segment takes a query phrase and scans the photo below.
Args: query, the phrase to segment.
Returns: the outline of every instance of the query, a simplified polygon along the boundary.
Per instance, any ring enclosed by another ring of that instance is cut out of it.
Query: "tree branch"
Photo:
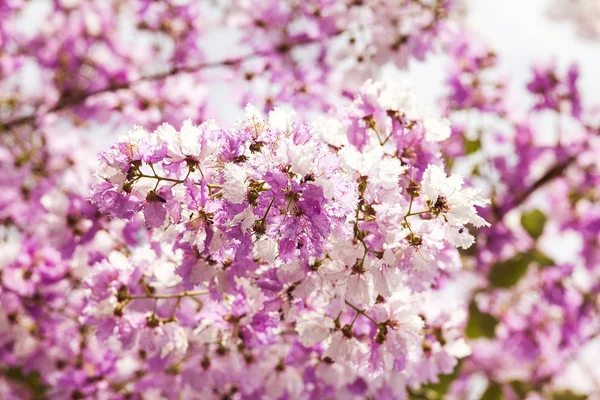
[[[509,212],[525,202],[534,192],[557,178],[562,176],[567,168],[574,163],[577,157],[574,154],[564,161],[556,164],[551,168],[541,177],[523,192],[516,195],[513,201],[504,209],[500,211],[499,219],[501,219]]]
[[[107,86],[99,89],[74,95],[61,97],[56,104],[46,111],[39,115],[35,113],[23,116],[4,122],[0,122],[0,132],[7,131],[14,127],[30,123],[35,121],[37,117],[60,111],[82,103],[88,98],[100,94],[130,88],[137,83],[157,81],[182,73],[189,73],[207,69],[222,67],[234,66],[248,60],[255,58],[263,57],[277,53],[288,52],[295,47],[320,42],[320,40],[314,39],[307,39],[289,43],[279,44],[270,50],[261,52],[251,53],[235,58],[209,62],[204,62],[196,65],[186,66],[174,67],[166,71],[151,75],[145,76],[125,82],[113,84]],[[343,30],[332,35],[332,37],[338,36]]]

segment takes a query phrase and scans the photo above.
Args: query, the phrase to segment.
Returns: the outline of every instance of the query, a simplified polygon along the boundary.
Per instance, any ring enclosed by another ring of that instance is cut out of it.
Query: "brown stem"
[[[148,295],[139,295],[135,296],[131,295],[125,298],[133,300],[146,299],[174,299],[172,298],[179,299],[185,297],[190,297],[204,295],[208,294],[209,292],[205,290],[199,291],[186,291],[179,293],[168,294],[156,295],[152,294]]]
[[[366,313],[365,310],[363,310],[357,307],[351,303],[346,300],[345,303],[349,306],[355,311],[358,313],[356,314],[360,314],[364,316],[376,325],[379,326],[379,323]]]
[[[244,61],[259,57],[263,57],[280,52],[280,45],[271,50],[267,51],[247,54],[233,59],[222,60],[209,62],[204,62],[196,65],[175,67],[163,72],[138,78],[127,82],[112,84],[96,90],[84,93],[68,96],[62,96],[56,104],[40,115],[44,115],[60,111],[84,102],[88,98],[103,93],[124,89],[128,89],[136,83],[156,81],[161,80],[179,73],[189,73],[198,71],[204,69],[233,66],[237,65]],[[32,122],[39,116],[35,113],[20,117],[4,122],[0,122],[0,132],[7,131],[11,128]],[[315,43],[316,39],[308,39],[286,44],[289,49],[297,46],[301,46]],[[341,32],[338,32],[331,37],[338,36]]]
[[[566,160],[560,163],[558,163],[551,168],[541,177],[523,192],[516,196],[514,202],[506,209],[499,212],[500,219],[513,209],[524,203],[534,192],[555,179],[562,176],[567,168],[574,163],[577,157],[573,155]]]

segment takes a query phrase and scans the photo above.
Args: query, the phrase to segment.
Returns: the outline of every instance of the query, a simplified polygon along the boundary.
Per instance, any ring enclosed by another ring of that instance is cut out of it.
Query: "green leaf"
[[[538,250],[534,250],[527,254],[531,255],[530,256],[532,261],[536,262],[540,267],[547,267],[554,266],[555,262],[550,258],[546,255]]]
[[[576,191],[574,190],[570,192],[568,196],[569,200],[570,201],[572,205],[574,205],[583,197]]]
[[[488,279],[494,287],[505,288],[509,288],[516,284],[526,273],[529,266],[533,261],[543,268],[556,265],[554,261],[543,253],[536,249],[530,251],[525,253],[519,253],[510,259],[496,263],[491,268],[488,277]]]
[[[474,301],[472,301],[469,306],[469,319],[466,328],[466,336],[473,339],[483,337],[490,338],[494,337],[496,324],[498,324],[498,320],[491,314],[481,312],[478,308]]]
[[[527,271],[529,265],[532,260],[531,256],[525,253],[520,253],[510,259],[492,265],[488,278],[488,279],[493,286],[503,288],[508,288],[516,284],[519,280]]]
[[[524,213],[521,217],[521,223],[523,227],[534,240],[537,240],[541,235],[544,229],[546,221],[546,217],[539,209],[535,209],[527,213]]]
[[[464,149],[466,154],[469,155],[474,153],[480,150],[481,148],[481,142],[480,138],[475,140],[465,140],[464,145]]]
[[[21,367],[11,367],[5,370],[0,370],[0,374],[5,376],[9,380],[29,390],[32,400],[44,399],[48,388],[43,382],[39,373],[36,371],[25,373]]]
[[[552,393],[552,395],[551,399],[554,400],[583,400],[587,399],[587,396],[578,394],[570,390],[563,390],[561,391],[557,391]]]
[[[497,383],[493,382],[491,382],[486,390],[481,397],[480,400],[502,400],[504,396],[503,395],[502,387]]]
[[[519,381],[512,381],[511,380],[510,385],[515,392],[519,397],[520,398],[525,398],[528,393],[535,390],[535,386],[532,384],[527,382]]]

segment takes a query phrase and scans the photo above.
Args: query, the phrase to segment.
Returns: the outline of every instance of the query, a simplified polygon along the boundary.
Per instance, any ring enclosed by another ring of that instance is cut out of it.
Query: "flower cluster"
[[[443,0],[172,1],[132,0],[7,0],[0,2],[0,380],[1,399],[290,399],[591,398],[598,393],[596,371],[588,365],[600,340],[600,198],[600,120],[598,110],[583,102],[576,63],[563,72],[555,63],[535,65],[523,96],[526,106],[510,101],[508,79],[498,74],[499,54],[459,25],[461,1]],[[439,50],[449,57],[448,75],[441,89],[440,110],[431,115],[419,104],[413,84],[380,79],[387,68],[402,67]],[[580,0],[555,9],[595,36],[593,4]],[[248,102],[245,117],[233,122]],[[100,166],[93,165],[100,150]]]
[[[205,7],[198,3],[180,4],[140,0],[124,3],[112,0],[104,1],[57,0],[30,4],[19,1],[11,1],[2,6],[3,27],[9,34],[1,35],[2,53],[0,72],[4,78],[1,86],[11,95],[12,101],[0,107],[0,113],[10,126],[22,126],[29,121],[42,118],[47,114],[70,110],[70,118],[76,123],[86,120],[105,122],[119,115],[119,123],[156,124],[161,122],[161,114],[171,115],[168,120],[178,123],[182,121],[175,110],[199,111],[206,102],[204,96],[186,94],[176,88],[182,85],[201,84],[200,76],[188,73],[204,66],[206,56],[197,39],[208,24]],[[29,87],[20,83],[30,79],[35,83]],[[159,102],[156,93],[161,93]],[[31,104],[36,111],[32,113]]]
[[[596,154],[598,150],[598,124],[596,116],[584,110],[577,85],[578,71],[576,64],[570,67],[565,77],[561,77],[554,64],[532,67],[532,78],[525,89],[534,96],[532,109],[525,119],[494,96],[480,96],[481,104],[456,102],[456,91],[452,91],[443,102],[456,105],[449,110],[447,118],[462,125],[452,134],[453,145],[442,148],[447,156],[472,168],[473,182],[484,182],[494,205],[481,212],[493,225],[476,233],[477,243],[463,256],[473,270],[460,273],[462,280],[473,287],[467,291],[469,316],[465,331],[473,354],[455,371],[457,379],[450,392],[459,398],[470,392],[469,386],[484,374],[487,381],[486,394],[500,393],[509,398],[569,396],[577,398],[575,392],[561,390],[567,371],[578,365],[581,349],[597,340],[600,333],[598,322],[598,277],[600,272],[598,234],[589,230],[597,221],[598,199],[592,188],[598,181],[600,171]],[[464,98],[472,98],[480,91],[484,73],[478,73],[470,83],[464,86]],[[478,59],[478,52],[472,43],[461,59]],[[488,67],[487,86],[501,87],[490,79],[496,66],[492,63]],[[551,118],[558,128],[555,132],[549,132],[542,117]],[[448,82],[457,82],[456,75],[452,74]],[[465,121],[465,110],[471,119]]]
[[[145,234],[136,221],[125,224],[120,221],[107,221],[87,199],[91,171],[85,159],[86,148],[83,144],[78,147],[83,153],[71,154],[71,148],[75,143],[68,130],[46,127],[45,131],[52,146],[48,147],[42,143],[30,142],[2,149],[0,165],[2,169],[0,214],[3,249],[0,259],[0,301],[2,308],[0,315],[0,356],[1,362],[0,397],[11,400],[31,397],[64,398],[65,393],[74,398],[83,398],[108,385],[107,380],[116,373],[115,364],[119,358],[117,353],[100,345],[90,328],[80,322],[79,317],[86,303],[86,290],[82,283],[91,266],[115,250],[135,245],[134,237],[143,238]]]
[[[483,43],[473,39],[471,35],[464,33],[446,47],[453,56],[452,65],[448,72],[447,84],[450,91],[444,98],[444,108],[450,112],[460,110],[472,109],[484,112],[498,112],[504,109],[504,100],[506,93],[504,81],[493,75],[493,68],[497,63],[497,57],[493,50]]]
[[[577,118],[581,117],[582,107],[580,94],[576,84],[579,76],[578,66],[575,63],[570,66],[564,79],[560,78],[553,63],[548,65],[539,65],[534,68],[534,76],[531,82],[528,83],[527,88],[529,91],[537,95],[539,99],[534,107],[535,110],[543,110],[545,109],[554,110],[558,112],[565,111],[564,108],[567,107],[573,117]]]
[[[302,398],[327,393],[369,395],[380,398],[405,395],[407,386],[437,381],[439,373],[451,373],[457,359],[469,351],[458,329],[466,321],[451,309],[436,313],[428,300],[437,281],[461,267],[456,247],[468,248],[474,241],[466,226],[486,226],[475,208],[487,204],[476,189],[464,187],[460,176],[447,176],[439,159],[424,152],[450,132],[445,120],[408,113],[407,104],[416,101],[410,86],[386,82],[367,82],[353,106],[362,112],[363,140],[357,147],[355,140],[358,119],[349,118],[347,143],[337,146],[326,143],[292,112],[277,108],[265,118],[253,107],[248,105],[246,118],[231,129],[221,129],[212,120],[196,126],[187,120],[178,131],[166,123],[150,134],[138,126],[101,156],[100,183],[93,188],[91,201],[114,218],[131,219],[141,214],[153,237],[146,245],[127,257],[114,255],[96,266],[86,282],[92,293],[84,313],[103,338],[117,338],[125,347],[140,346],[144,349],[144,365],[158,372],[176,368],[183,378],[174,391],[190,386],[197,391],[224,395],[233,390],[247,396]],[[407,143],[413,145],[413,159],[402,157],[397,149]],[[238,370],[240,361],[255,371],[251,379]],[[388,133],[373,126],[376,117],[384,128],[389,117]]]
[[[312,1],[294,5],[278,1],[262,2],[258,7],[255,2],[239,1],[228,4],[187,1],[159,2],[139,0],[124,3],[117,0],[45,0],[32,4],[18,0],[3,4],[0,11],[3,21],[0,31],[0,85],[9,95],[0,99],[0,112],[5,126],[20,127],[58,112],[78,125],[87,120],[124,126],[139,125],[150,127],[165,121],[178,126],[192,114],[196,122],[203,120],[205,110],[215,104],[206,92],[212,81],[235,81],[239,88],[240,105],[252,101],[270,111],[274,104],[290,103],[297,107],[328,109],[344,92],[356,90],[367,77],[376,76],[376,69],[391,60],[401,68],[412,58],[422,59],[437,47],[440,38],[451,36],[452,0],[403,1],[399,4],[382,1],[358,2]],[[232,51],[216,51],[212,35],[227,23],[238,34],[233,42],[229,34],[217,34],[216,39],[228,44]],[[20,85],[33,78],[34,85]]]
[[[318,107],[330,109],[332,95],[356,91],[367,78],[377,77],[382,66],[390,62],[401,68],[406,67],[411,59],[424,60],[427,55],[440,47],[439,43],[453,36],[452,21],[456,6],[455,0],[403,0],[399,1],[377,0],[358,1],[348,0],[341,1],[319,0],[305,1],[295,4],[273,0],[263,1],[258,7],[255,2],[246,0],[235,0],[228,15],[233,25],[245,31],[242,42],[248,45],[257,53],[268,55],[241,68],[249,86],[242,99],[263,105],[266,110],[272,109],[273,104],[290,103],[297,107]],[[265,77],[269,82],[268,89],[264,88]]]

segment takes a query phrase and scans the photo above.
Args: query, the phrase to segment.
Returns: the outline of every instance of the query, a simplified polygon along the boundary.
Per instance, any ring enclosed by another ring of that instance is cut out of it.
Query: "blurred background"
[[[581,23],[571,20],[566,21],[553,17],[560,2],[552,0],[505,0],[501,1],[485,0],[463,0],[458,8],[464,22],[474,37],[481,39],[498,53],[500,62],[499,67],[509,83],[509,103],[515,112],[526,112],[531,105],[528,98],[523,95],[525,84],[531,77],[531,66],[537,63],[555,60],[560,69],[564,69],[572,63],[577,62],[580,68],[580,90],[588,103],[600,103],[600,91],[596,90],[596,77],[600,59],[600,47],[598,38],[583,36]],[[449,57],[438,52],[427,56],[425,61],[410,60],[407,70],[401,70],[391,63],[383,71],[384,76],[408,78],[415,81],[421,100],[431,107],[436,108],[450,62]],[[208,36],[199,37],[198,41],[208,60],[222,60],[241,51],[238,42],[241,34],[228,26],[211,26]],[[236,105],[236,98],[227,83],[215,82],[211,88],[207,115],[229,125],[242,115],[242,108]],[[23,32],[33,33],[44,25],[52,2],[33,2],[28,4],[19,27]],[[20,81],[29,91],[34,92],[41,87],[36,71],[25,69],[26,78]],[[108,145],[113,139],[108,131],[108,135],[93,135],[100,147]],[[210,2],[206,2],[207,16],[217,12],[211,11]],[[189,2],[179,1],[184,4]]]
[[[596,77],[600,60],[600,46],[598,38],[581,36],[582,27],[572,21],[562,21],[551,16],[559,3],[552,0],[505,0],[501,1],[483,0],[464,0],[463,5],[465,22],[474,36],[480,38],[498,53],[500,69],[510,78],[509,102],[516,111],[526,112],[531,105],[523,94],[525,83],[531,79],[531,65],[553,59],[563,70],[575,61],[579,64],[581,73],[580,90],[588,103],[600,103],[600,94]],[[431,104],[435,104],[445,78],[444,69],[448,64],[447,57],[431,54],[426,62],[412,62],[408,75],[417,82],[419,93],[423,93]]]

